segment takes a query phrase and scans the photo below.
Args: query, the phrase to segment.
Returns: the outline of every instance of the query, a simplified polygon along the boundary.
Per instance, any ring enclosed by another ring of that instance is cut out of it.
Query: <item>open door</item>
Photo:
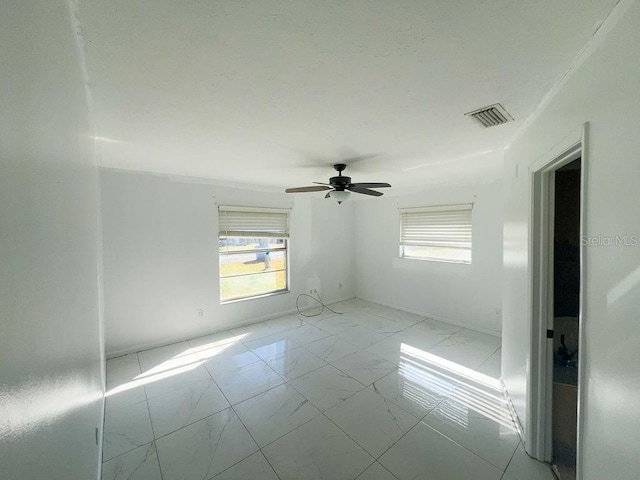
[[[585,141],[586,125],[581,140],[546,162],[542,159],[532,171],[531,302],[531,362],[529,390],[530,414],[527,420],[528,433],[525,448],[531,456],[554,465],[555,471],[562,480],[580,479],[580,419],[579,408],[582,395],[579,366],[585,352],[581,341],[584,324],[584,247],[581,240],[585,234]]]
[[[553,219],[552,252],[550,259],[552,271],[549,311],[553,334],[552,356],[551,441],[551,461],[562,480],[576,480],[577,416],[579,362],[580,260],[580,219],[581,159],[579,158],[553,172],[554,209]]]

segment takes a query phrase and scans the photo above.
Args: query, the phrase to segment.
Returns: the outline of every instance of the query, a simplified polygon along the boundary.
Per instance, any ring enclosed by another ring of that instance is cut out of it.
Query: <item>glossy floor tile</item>
[[[148,398],[152,398],[164,394],[171,392],[179,388],[185,387],[195,383],[207,380],[211,378],[205,367],[200,364],[200,360],[188,365],[173,369],[164,371],[156,375],[145,375],[144,372],[140,378],[143,383]]]
[[[495,467],[473,453],[457,444],[421,421],[379,459],[380,463],[400,480],[431,479],[464,480],[472,479],[477,480],[500,480],[504,471]]]
[[[120,480],[125,479],[148,480],[156,480],[162,477],[161,475],[154,441],[137,448],[110,460],[106,461],[103,465],[102,476],[102,480]]]
[[[273,328],[264,322],[256,322],[258,323],[249,324],[236,328],[230,330],[233,334],[242,337],[243,341],[247,342],[253,340],[259,339],[277,332],[281,330],[280,328]]]
[[[305,324],[286,331],[286,335],[295,342],[300,345],[304,345],[324,338],[330,336],[330,333],[322,329],[312,325]]]
[[[427,415],[455,389],[455,385],[447,383],[446,379],[439,378],[431,372],[420,371],[411,365],[401,367],[372,384],[370,388],[377,393],[420,419]]]
[[[116,380],[112,382],[107,381],[106,387],[105,410],[106,414],[127,406],[143,401],[147,399],[144,387],[142,384],[138,384],[136,380],[132,379],[133,380]]]
[[[373,303],[370,303],[362,307],[357,307],[357,309],[370,314],[403,323],[407,327],[411,326],[424,320],[424,317],[382,305]]]
[[[104,433],[103,456],[103,460],[109,460],[143,445],[153,440],[153,435],[147,402],[143,401],[109,412],[105,414]]]
[[[231,404],[235,404],[250,398],[283,383],[284,379],[270,368],[266,363],[260,361],[217,375],[213,373],[213,378],[228,400]]]
[[[357,325],[343,329],[335,333],[336,336],[360,348],[364,348],[382,340],[386,337],[385,336],[361,325]]]
[[[364,389],[324,413],[324,414],[376,459],[414,426],[418,423],[419,419],[370,389]]]
[[[329,306],[318,317],[286,316],[108,360],[102,479],[273,480],[297,479],[358,480],[451,479],[552,480],[549,467],[529,458],[521,446],[500,387],[500,340],[492,336],[359,299],[354,299]]]
[[[368,351],[396,365],[401,361],[407,346],[427,351],[447,339],[447,335],[441,335],[435,334],[422,330],[416,330],[413,326],[402,331],[391,335],[384,339],[365,348]]]
[[[449,338],[436,345],[433,349],[429,349],[430,353],[460,365],[473,369],[477,368],[489,358],[493,352],[463,343],[458,342]]]
[[[303,347],[325,361],[330,363],[334,361],[354,353],[359,350],[357,347],[337,337],[331,335],[307,344]]]
[[[281,331],[261,338],[259,339],[246,342],[246,345],[259,357],[263,360],[267,360],[271,358],[282,354],[292,349],[296,348],[300,345],[291,338],[287,336],[286,332]]]
[[[259,446],[265,446],[317,416],[321,413],[315,406],[293,388],[285,384],[274,388],[236,405],[234,409]]]
[[[141,373],[140,366],[137,354],[129,354],[110,360],[107,364],[106,374],[107,378],[107,383],[125,380],[126,381],[132,380]]]
[[[519,438],[511,419],[507,413],[508,408],[504,401],[495,399],[485,400],[468,399],[464,402],[446,400],[439,405],[428,415],[424,418],[423,422],[500,469],[505,470],[519,442]]]
[[[191,384],[149,399],[148,403],[152,425],[155,437],[158,438],[216,413],[231,406],[221,391],[212,379],[208,379]]]
[[[251,479],[270,480],[279,480],[275,472],[264,456],[261,452],[257,452],[214,477],[214,480],[247,480]]]
[[[302,347],[298,347],[270,359],[267,363],[274,371],[287,380],[291,381],[312,371],[327,365],[323,360]]]
[[[212,376],[221,375],[228,372],[260,361],[260,357],[245,345],[236,340],[232,343],[208,345],[206,347],[198,349],[197,355],[203,365],[209,372]]]
[[[264,448],[263,453],[281,479],[323,479],[346,480],[355,478],[374,462],[373,458],[355,442],[328,419],[321,415]]]
[[[344,401],[356,393],[364,389],[366,386],[359,382],[345,373],[337,369],[331,365],[328,365],[319,369],[309,373],[290,382],[291,385],[314,404],[320,410],[324,411]]]
[[[188,342],[191,347],[193,352],[197,352],[201,347],[207,348],[218,345],[223,345],[226,343],[234,343],[238,338],[238,336],[227,330],[227,331],[218,332],[208,335],[189,340]]]
[[[433,334],[451,335],[461,330],[461,327],[440,321],[428,318],[425,318],[423,321],[415,324],[415,328],[423,330]]]
[[[343,314],[334,314],[320,319],[316,321],[310,320],[309,321],[324,330],[335,335],[339,332],[348,328],[355,327],[359,325],[360,318],[354,316],[351,312],[348,312]]]
[[[306,325],[306,322],[300,316],[294,314],[280,317],[263,322],[273,330],[276,331],[283,331],[290,330],[294,328]]]
[[[491,335],[464,328],[451,335],[450,339],[458,342],[467,344],[480,349],[486,350],[493,353],[501,346],[501,338]]]
[[[507,468],[505,475],[504,480],[554,480],[555,478],[548,466],[529,457],[524,450],[523,446],[520,444],[516,450]]]
[[[236,414],[232,409],[227,409],[161,438],[156,440],[156,444],[163,480],[174,480],[178,479],[193,480],[209,479],[217,474],[241,461],[258,450],[258,447]]]
[[[188,365],[194,361],[192,357],[189,343],[185,341],[139,352],[138,355],[141,371],[146,375],[159,374],[177,368]]]
[[[357,477],[357,480],[397,480],[397,478],[393,475],[380,464],[376,462],[366,469],[367,470]]]
[[[391,335],[399,332],[407,328],[405,323],[373,315],[370,315],[365,324],[361,324],[367,328],[371,329],[377,333],[385,335]]]
[[[369,385],[390,373],[398,367],[395,365],[367,351],[361,350],[335,361],[333,365],[337,368],[365,385]]]

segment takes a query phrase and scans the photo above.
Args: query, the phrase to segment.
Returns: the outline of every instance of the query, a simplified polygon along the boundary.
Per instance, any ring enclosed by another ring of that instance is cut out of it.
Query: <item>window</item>
[[[472,204],[400,209],[400,257],[404,258],[463,263],[471,263],[472,231]]]
[[[219,253],[220,275],[220,293],[221,303],[258,297],[288,291],[288,257],[289,211],[277,209],[219,206]]]

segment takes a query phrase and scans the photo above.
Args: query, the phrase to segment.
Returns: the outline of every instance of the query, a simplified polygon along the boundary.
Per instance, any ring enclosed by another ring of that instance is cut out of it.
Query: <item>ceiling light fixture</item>
[[[340,204],[348,199],[350,195],[350,191],[340,190],[335,190],[331,192],[330,193],[330,197],[337,201],[339,205]]]

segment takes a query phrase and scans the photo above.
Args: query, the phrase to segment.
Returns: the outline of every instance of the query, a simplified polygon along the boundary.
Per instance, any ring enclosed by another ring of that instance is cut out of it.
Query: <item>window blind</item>
[[[289,210],[285,209],[257,208],[251,207],[219,206],[218,210],[219,236],[244,237],[266,237],[289,238]]]
[[[472,203],[462,205],[455,205],[404,209],[400,209],[400,245],[416,247],[434,247],[459,249],[471,251],[472,241]]]

